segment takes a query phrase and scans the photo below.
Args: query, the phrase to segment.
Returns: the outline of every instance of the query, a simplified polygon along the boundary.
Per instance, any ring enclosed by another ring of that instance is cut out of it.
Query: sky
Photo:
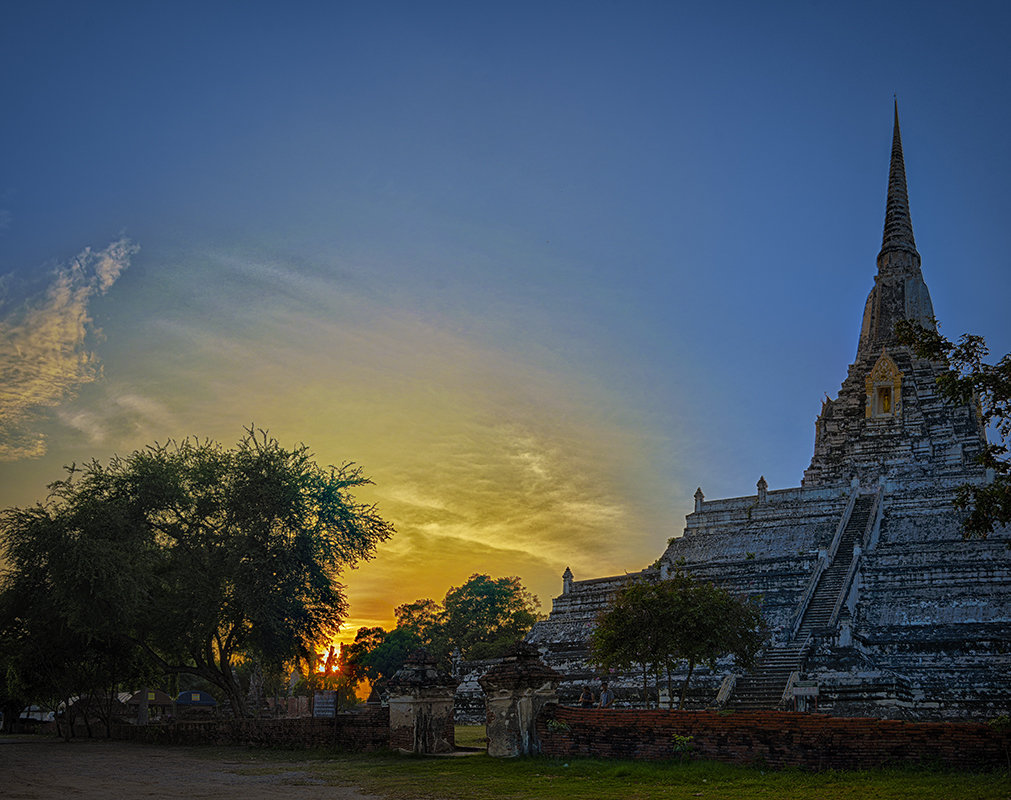
[[[760,475],[775,489],[798,486],[813,449],[814,423],[825,395],[835,396],[853,357],[881,240],[895,95],[898,99],[914,231],[942,333],[981,333],[998,355],[1011,350],[1009,314],[1011,58],[1011,6],[1003,2],[438,2],[62,2],[6,0],[0,14],[0,508],[36,503],[66,466],[192,435],[234,445],[249,425],[266,429],[288,447],[304,441],[323,465],[355,461],[375,483],[362,492],[398,530],[373,560],[343,575],[351,608],[345,635],[362,625],[390,625],[395,605],[443,594],[475,573],[518,576],[549,610],[567,565],[578,579],[637,571],[655,560],[682,528],[697,486],[711,499],[753,494]]]

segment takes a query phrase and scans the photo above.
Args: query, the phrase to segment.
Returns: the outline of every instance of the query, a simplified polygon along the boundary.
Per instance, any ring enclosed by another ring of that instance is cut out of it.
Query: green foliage
[[[409,655],[422,646],[422,641],[414,631],[405,627],[398,627],[389,633],[380,627],[358,629],[354,643],[342,648],[346,658],[346,672],[356,684],[367,678],[374,687],[380,690],[394,673],[401,668]]]
[[[502,654],[507,647],[523,637],[537,620],[538,599],[526,590],[517,577],[492,578],[486,574],[473,574],[463,585],[450,588],[441,604],[427,597],[395,608],[397,627],[388,633],[381,628],[362,628],[357,631],[355,642],[347,647],[349,668],[359,679],[366,678],[380,686],[396,672],[413,651],[424,647],[445,669],[450,667],[453,653],[457,652],[465,659],[491,658]]]
[[[688,758],[694,749],[694,737],[690,735],[672,734],[671,749],[674,755],[681,758]]]
[[[445,613],[444,631],[447,643],[451,649],[458,649],[465,659],[491,658],[500,655],[509,646],[524,636],[538,619],[537,611],[539,604],[537,598],[525,589],[517,577],[492,578],[486,574],[474,574],[462,586],[450,588],[443,602]]]
[[[444,606],[430,597],[396,607],[395,613],[398,628],[413,635],[421,646],[433,653],[448,653],[449,649],[446,637],[446,612]]]
[[[21,593],[47,600],[43,607],[1,605],[0,635],[41,642],[38,626],[57,626],[67,632],[54,640],[65,647],[77,637],[105,648],[128,646],[137,647],[165,671],[198,675],[219,687],[240,714],[244,700],[232,666],[250,657],[272,672],[295,659],[313,659],[317,643],[335,636],[347,607],[337,578],[342,570],[369,556],[393,531],[372,506],[356,504],[350,490],[370,482],[355,466],[319,467],[303,444],[286,450],[275,440],[250,429],[234,449],[194,440],[152,446],[103,464],[95,460],[82,468],[70,467],[66,478],[51,485],[47,502],[26,509],[12,508],[0,513],[4,557],[9,565],[0,590],[6,600]],[[67,662],[70,651],[45,656],[54,663]]]
[[[627,670],[637,665],[643,676],[644,699],[648,701],[646,679],[650,671],[657,677],[666,672],[671,697],[671,673],[680,662],[688,661],[688,673],[682,685],[679,708],[683,706],[684,698],[695,666],[701,663],[713,665],[722,656],[733,655],[740,666],[749,667],[765,637],[765,626],[757,607],[753,603],[739,599],[712,584],[698,582],[686,574],[679,572],[667,581],[633,581],[617,592],[610,608],[599,616],[590,640],[592,657],[595,663],[604,669]]]
[[[1011,354],[1004,355],[995,365],[984,362],[989,352],[983,337],[965,334],[955,344],[936,331],[901,319],[895,326],[899,341],[911,347],[919,357],[942,363],[949,369],[937,379],[939,393],[951,404],[975,407],[987,428],[996,432],[1000,441],[986,446],[978,460],[982,467],[993,470],[995,481],[986,485],[965,484],[958,489],[955,506],[968,513],[963,524],[964,536],[986,538],[996,527],[1011,524],[1011,461],[1008,450],[1008,442],[1011,435]]]

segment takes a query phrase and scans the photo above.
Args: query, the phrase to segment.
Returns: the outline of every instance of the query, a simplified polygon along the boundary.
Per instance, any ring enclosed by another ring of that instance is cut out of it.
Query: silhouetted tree
[[[303,444],[288,450],[266,434],[250,429],[233,450],[213,442],[190,440],[149,447],[103,465],[96,460],[81,468],[69,467],[67,478],[51,485],[47,502],[28,508],[7,509],[0,516],[6,571],[0,591],[6,594],[30,584],[51,598],[56,621],[91,641],[127,641],[139,647],[164,671],[198,675],[221,689],[238,715],[244,711],[244,697],[232,670],[237,660],[253,658],[270,670],[295,659],[314,660],[317,643],[334,638],[347,607],[338,578],[343,569],[373,555],[376,545],[394,532],[372,506],[356,503],[350,491],[370,482],[356,466],[319,467]],[[32,621],[33,609],[23,609],[22,616],[0,619],[1,630],[15,630]]]
[[[417,645],[426,649],[432,653],[448,653],[449,649],[446,637],[446,612],[444,606],[429,597],[396,607],[394,612],[397,623],[395,630],[400,630],[414,637],[417,641]]]
[[[427,597],[395,608],[397,627],[388,633],[381,628],[360,628],[348,657],[367,677],[388,678],[402,666],[408,655],[419,647],[425,649],[445,667],[449,669],[454,650],[466,659],[492,658],[502,654],[509,646],[524,636],[538,619],[538,599],[524,588],[518,577],[493,578],[486,574],[473,574],[463,585],[449,588],[442,604]]]
[[[422,642],[411,628],[397,626],[394,630],[387,632],[382,627],[359,628],[353,643],[344,647],[348,673],[357,685],[367,679],[375,689],[382,691],[389,678],[402,667],[408,656],[422,646]]]

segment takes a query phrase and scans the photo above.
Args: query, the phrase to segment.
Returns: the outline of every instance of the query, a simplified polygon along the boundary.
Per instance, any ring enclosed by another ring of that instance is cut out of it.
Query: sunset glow
[[[358,626],[392,626],[394,606],[424,597],[438,598],[476,572],[519,577],[548,610],[567,566],[578,579],[642,569],[680,532],[698,486],[710,497],[750,495],[762,474],[773,488],[797,485],[810,455],[822,394],[836,392],[853,354],[881,233],[893,93],[898,91],[923,269],[948,334],[976,331],[1001,353],[1011,349],[1007,310],[1009,65],[1003,36],[1011,11],[997,3],[984,15],[937,5],[769,8],[756,4],[439,3],[220,5],[40,2],[13,4],[0,13],[4,167],[0,187],[0,507],[38,502],[65,466],[191,435],[233,445],[251,423],[289,445],[304,441],[324,465],[355,461],[375,482],[357,498],[376,505],[398,530],[372,560],[342,575],[351,611],[335,643],[352,641]],[[901,25],[908,35],[884,41],[882,31]]]

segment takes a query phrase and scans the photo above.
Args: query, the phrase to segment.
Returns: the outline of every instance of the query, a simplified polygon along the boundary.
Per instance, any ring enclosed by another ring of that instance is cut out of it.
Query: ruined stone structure
[[[418,650],[406,659],[403,666],[389,681],[389,740],[391,748],[414,754],[451,753],[455,748],[454,723],[454,694],[459,681],[438,669],[436,660],[424,650]]]
[[[500,663],[490,669],[479,681],[486,696],[487,709],[486,724],[488,736],[488,755],[495,757],[514,757],[522,755],[534,755],[540,753],[540,741],[536,726],[536,719],[545,706],[558,703],[558,698],[555,689],[562,676],[541,661],[536,647],[518,641]]]
[[[943,366],[920,359],[895,340],[894,323],[902,318],[933,326],[933,308],[921,271],[910,216],[898,116],[896,108],[883,240],[875,280],[865,307],[856,357],[835,400],[826,400],[817,421],[814,454],[800,487],[771,492],[761,478],[755,495],[709,502],[699,489],[682,537],[674,538],[655,565],[636,574],[576,581],[568,569],[548,620],[537,624],[527,639],[541,648],[548,663],[567,677],[558,691],[565,700],[595,674],[587,662],[587,637],[612,592],[628,579],[660,579],[677,568],[758,600],[774,635],[751,674],[736,675],[731,662],[693,677],[695,706],[727,704],[731,707],[792,707],[796,682],[801,678],[823,712],[894,717],[963,717],[1007,713],[1011,705],[1011,556],[1006,529],[985,540],[964,541],[953,500],[957,485],[992,480],[974,461],[987,441],[977,408],[947,404],[937,393],[935,380]],[[626,684],[630,695],[636,680],[630,675]]]

